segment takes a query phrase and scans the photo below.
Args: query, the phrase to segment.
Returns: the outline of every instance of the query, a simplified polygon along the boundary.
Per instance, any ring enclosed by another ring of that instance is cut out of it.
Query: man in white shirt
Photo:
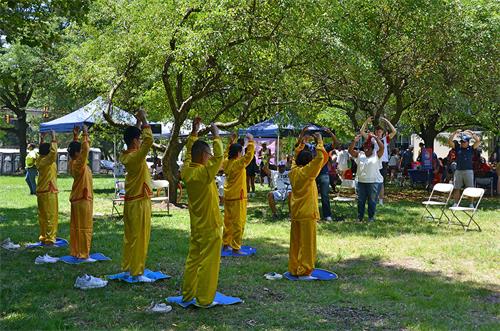
[[[289,171],[286,171],[286,162],[281,160],[278,164],[278,171],[274,170],[271,170],[271,175],[275,188],[276,189],[268,193],[268,202],[273,214],[273,218],[276,219],[278,218],[277,214],[276,201],[283,201],[287,199],[291,191],[291,187],[289,177]]]

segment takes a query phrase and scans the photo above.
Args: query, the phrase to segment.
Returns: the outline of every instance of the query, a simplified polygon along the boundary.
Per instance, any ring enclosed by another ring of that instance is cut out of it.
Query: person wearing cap
[[[276,189],[268,193],[268,202],[273,214],[273,218],[277,220],[277,214],[276,201],[285,201],[288,197],[291,192],[291,188],[290,184],[289,173],[286,169],[286,162],[282,160],[278,164],[278,170],[271,170],[271,172],[275,188]]]
[[[454,185],[454,206],[456,206],[460,198],[460,190],[464,187],[474,187],[474,179],[473,166],[472,162],[474,150],[477,150],[480,144],[480,137],[471,131],[470,130],[460,131],[462,130],[457,130],[451,134],[448,141],[448,145],[455,151],[456,157],[456,168],[453,181]],[[474,139],[474,144],[470,147],[470,138]],[[459,142],[455,141],[456,137]]]
[[[379,192],[378,196],[380,205],[383,205],[384,196],[385,192],[384,187],[384,181],[387,174],[388,165],[389,159],[389,145],[391,140],[396,136],[397,132],[395,128],[390,121],[385,118],[381,116],[379,120],[385,122],[392,132],[385,134],[384,128],[380,125],[376,126],[374,132],[376,137],[378,137],[382,142],[384,146],[384,153],[381,159],[381,166],[380,171],[382,176],[381,177],[382,181],[380,183],[379,188]],[[366,131],[366,126],[373,121],[373,117],[369,116],[364,123],[361,129],[361,133],[364,138],[367,138],[368,134]],[[378,151],[378,146],[375,140],[372,142],[374,146],[374,152],[377,153]]]
[[[349,152],[358,166],[356,175],[357,189],[357,194],[358,220],[362,222],[365,211],[365,203],[368,202],[368,218],[369,222],[373,222],[375,220],[375,216],[377,201],[377,197],[379,190],[379,186],[381,182],[380,164],[384,151],[384,146],[381,140],[376,136],[368,135],[368,136],[362,147],[362,151],[358,151],[354,150],[354,146],[358,143],[362,135],[357,135],[349,147]],[[376,153],[373,141],[374,139],[379,148]]]

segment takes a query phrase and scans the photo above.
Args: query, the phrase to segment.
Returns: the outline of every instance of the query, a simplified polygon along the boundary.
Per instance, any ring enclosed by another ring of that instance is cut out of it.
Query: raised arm
[[[333,141],[333,148],[336,148],[340,145],[335,134],[329,129],[327,128],[325,128],[325,131],[329,134]]]
[[[137,154],[137,158],[140,159],[145,159],[150,149],[153,144],[153,135],[151,129],[151,128],[148,123],[146,117],[144,110],[140,110],[137,114],[138,121],[140,120],[142,124],[142,143]]]
[[[359,152],[355,150],[354,151],[354,146],[358,143],[361,138],[361,134],[358,134],[351,143],[348,149],[349,154],[354,158],[358,158],[359,154]]]
[[[186,145],[186,152],[183,164],[183,167],[188,167],[192,161],[192,152],[191,152],[193,144],[198,140],[198,135],[199,127],[201,122],[201,118],[197,117],[193,120],[192,129],[192,130],[188,138]]]
[[[90,149],[90,142],[88,134],[88,129],[86,125],[83,126],[82,143],[82,148],[81,152],[82,158],[85,162],[88,158]]]
[[[40,136],[39,143],[40,144],[44,143],[46,135],[47,135],[47,132],[40,132]]]
[[[223,159],[223,147],[221,139],[219,135],[219,130],[216,125],[212,123],[210,129],[212,133],[213,139],[213,156],[209,160],[206,168],[209,175],[207,179],[210,181],[215,177],[221,166]]]
[[[480,145],[481,141],[480,137],[474,133],[470,130],[466,130],[465,132],[469,134],[474,140],[475,141],[473,145],[472,144],[473,149],[477,149]]]
[[[303,167],[303,171],[306,176],[310,178],[316,178],[319,174],[322,168],[328,160],[328,154],[324,147],[322,138],[320,133],[316,133],[313,135],[316,143],[316,155],[313,160]]]
[[[49,153],[46,156],[39,159],[38,167],[42,167],[47,166],[57,161],[57,148],[58,148],[57,144],[55,131],[51,131],[51,135],[52,141],[51,141]]]
[[[233,132],[230,137],[230,140],[228,146],[227,144],[225,151],[224,149],[223,159],[226,160],[229,158],[229,150],[231,145],[234,144],[237,139],[237,134]]]
[[[368,124],[372,123],[373,117],[371,116],[367,118],[363,124],[360,130],[360,133],[362,137],[367,138],[368,136],[367,131],[366,133],[366,128],[368,125]]]
[[[396,137],[397,131],[396,129],[389,120],[384,117],[381,117],[381,121],[382,120],[387,124],[391,131],[389,134],[390,139],[392,139],[395,135]]]
[[[379,159],[382,158],[382,157],[384,153],[384,145],[380,139],[377,136],[373,136],[379,148],[377,152],[377,155]],[[369,135],[369,139],[371,139],[370,137]]]
[[[448,144],[450,148],[455,148],[455,146],[454,139],[456,135],[462,130],[458,129],[456,130],[452,133],[450,135],[448,140]]]
[[[247,132],[246,137],[248,141],[247,151],[241,158],[236,161],[238,165],[238,167],[245,167],[249,165],[252,160],[254,156],[255,148],[253,137],[254,136]]]

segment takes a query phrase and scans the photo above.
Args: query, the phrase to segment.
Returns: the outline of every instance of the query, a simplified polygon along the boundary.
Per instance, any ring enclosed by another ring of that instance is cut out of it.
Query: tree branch
[[[112,108],[113,98],[115,94],[120,87],[126,79],[131,71],[137,66],[137,62],[130,58],[123,73],[115,84],[111,89],[108,94],[107,101],[108,102],[106,111],[103,111],[103,116],[108,123],[115,127],[123,127],[123,125],[115,122],[112,118],[111,111],[112,113]]]
[[[176,37],[178,32],[180,28],[188,19],[191,14],[195,12],[199,12],[202,10],[198,8],[188,8],[186,12],[173,33],[169,43],[170,48],[171,52],[167,55],[163,66],[162,75],[162,80],[167,96],[169,106],[175,118],[177,118],[178,108],[181,108],[183,98],[182,93],[182,87],[183,80],[182,73],[177,74],[177,79],[176,92],[177,104],[174,98],[172,87],[170,81],[170,77],[169,70],[174,59],[173,53],[176,48]]]

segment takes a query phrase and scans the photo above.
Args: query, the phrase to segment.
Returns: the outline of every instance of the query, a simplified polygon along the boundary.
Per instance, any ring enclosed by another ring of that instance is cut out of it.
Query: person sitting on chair
[[[277,214],[276,201],[286,201],[291,191],[289,175],[289,171],[286,171],[286,162],[281,160],[278,164],[278,170],[273,170],[271,171],[275,186],[275,190],[268,193],[268,202],[273,214],[273,220],[278,218]]]

